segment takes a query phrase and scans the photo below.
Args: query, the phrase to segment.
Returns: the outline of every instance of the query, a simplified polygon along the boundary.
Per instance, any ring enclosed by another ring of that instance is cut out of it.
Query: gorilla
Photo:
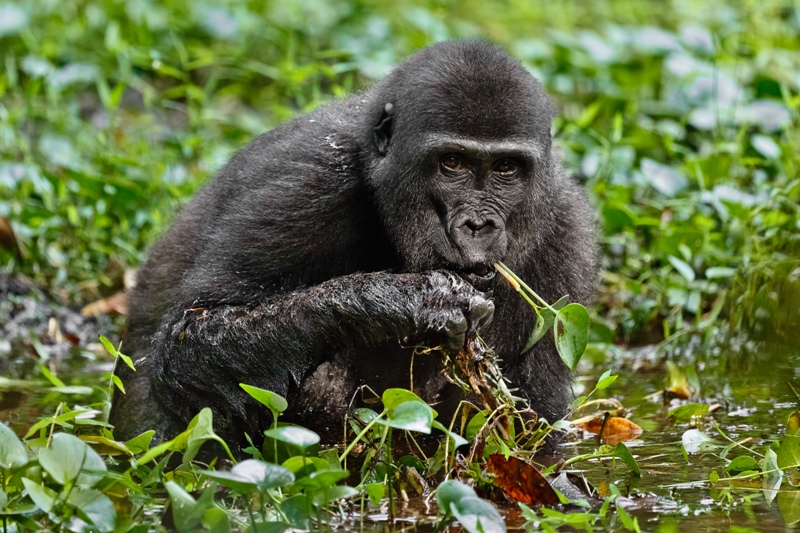
[[[117,438],[127,439],[153,428],[162,439],[174,436],[205,406],[213,410],[215,429],[232,447],[246,446],[245,433],[258,443],[271,422],[271,413],[241,390],[240,382],[267,389],[286,397],[290,408],[280,419],[310,427],[328,440],[342,437],[343,418],[362,384],[380,393],[388,387],[410,387],[443,415],[451,415],[464,392],[444,378],[441,352],[428,350],[412,355],[421,345],[452,353],[465,346],[465,337],[476,331],[502,360],[503,373],[541,416],[552,422],[564,415],[572,393],[570,372],[558,355],[551,335],[523,353],[536,315],[507,282],[494,278],[493,262],[502,261],[549,302],[568,294],[574,302],[590,300],[599,270],[594,215],[583,189],[565,174],[551,146],[552,103],[537,80],[503,50],[481,40],[442,42],[419,51],[367,92],[332,103],[259,136],[237,153],[182,211],[172,227],[153,248],[130,295],[129,322],[123,348],[134,360],[136,372],[120,364],[117,369],[128,393],[115,393],[110,418]]]

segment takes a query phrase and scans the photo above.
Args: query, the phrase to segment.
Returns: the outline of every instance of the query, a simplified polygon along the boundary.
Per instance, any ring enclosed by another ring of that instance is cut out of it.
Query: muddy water
[[[761,454],[766,446],[782,436],[789,413],[800,408],[800,401],[789,385],[800,391],[800,335],[785,326],[781,335],[767,335],[765,342],[722,340],[716,342],[682,341],[683,348],[657,352],[647,349],[625,351],[607,348],[608,360],[602,365],[583,367],[577,379],[576,392],[590,390],[600,373],[610,368],[621,377],[603,396],[616,398],[632,411],[630,418],[644,429],[643,436],[628,445],[642,469],[641,477],[633,476],[624,464],[608,460],[586,461],[573,465],[572,470],[583,475],[601,491],[613,482],[625,497],[618,502],[637,518],[643,531],[729,531],[732,525],[764,532],[800,530],[800,476],[784,478],[780,487],[762,487],[761,480],[729,486],[707,482],[713,469],[724,479],[726,460],[718,456],[721,450],[684,456],[680,437],[694,425],[672,422],[666,414],[678,401],[665,402],[660,392],[667,385],[666,357],[682,366],[695,368],[700,380],[700,394],[692,401],[720,405],[697,426],[723,446],[731,444],[716,431],[715,425],[730,438]],[[0,352],[6,370],[0,378],[0,419],[22,434],[43,413],[50,413],[58,401],[83,405],[104,400],[111,363],[102,353],[78,344],[60,364],[59,376],[71,389],[44,388],[41,380],[27,380],[36,373],[30,354],[15,353],[8,341]],[[384,508],[371,507],[340,522],[340,529],[364,531],[434,530],[435,505],[431,511],[420,498],[398,504],[398,519],[390,524]],[[593,439],[572,440],[560,446],[559,455],[564,459],[593,452],[598,446]],[[515,505],[499,505],[511,530],[525,523]],[[741,454],[754,455],[743,448],[734,447],[727,452],[727,461]],[[610,529],[623,530],[617,518],[611,518]],[[543,459],[549,463],[560,457]],[[599,531],[609,526],[595,525]]]

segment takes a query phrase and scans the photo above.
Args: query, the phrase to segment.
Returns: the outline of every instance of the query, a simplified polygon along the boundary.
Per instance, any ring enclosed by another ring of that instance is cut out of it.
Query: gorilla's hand
[[[484,294],[455,274],[442,271],[434,271],[427,274],[428,279],[422,290],[422,297],[414,315],[415,335],[423,344],[430,346],[441,346],[447,350],[456,352],[464,347],[467,333],[480,330],[491,322],[494,311],[494,303]]]

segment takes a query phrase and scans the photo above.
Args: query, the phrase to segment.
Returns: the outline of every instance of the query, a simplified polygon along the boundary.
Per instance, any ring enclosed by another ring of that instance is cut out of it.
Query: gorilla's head
[[[472,282],[486,286],[493,275],[491,264],[523,252],[515,249],[515,235],[525,235],[528,242],[535,219],[537,199],[546,197],[550,171],[550,128],[554,108],[540,84],[516,61],[499,48],[482,41],[469,40],[442,43],[423,50],[399,66],[371,92],[362,144],[369,148],[366,162],[367,178],[379,210],[408,271],[445,268],[463,272]]]

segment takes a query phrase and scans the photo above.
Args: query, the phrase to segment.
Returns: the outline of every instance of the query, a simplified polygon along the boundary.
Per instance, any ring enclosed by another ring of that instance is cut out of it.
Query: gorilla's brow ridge
[[[496,154],[524,157],[537,162],[544,160],[546,153],[545,147],[532,139],[517,140],[512,138],[503,140],[483,140],[476,138],[437,133],[426,135],[420,144],[425,152],[452,150],[457,152],[461,151],[483,155]]]

